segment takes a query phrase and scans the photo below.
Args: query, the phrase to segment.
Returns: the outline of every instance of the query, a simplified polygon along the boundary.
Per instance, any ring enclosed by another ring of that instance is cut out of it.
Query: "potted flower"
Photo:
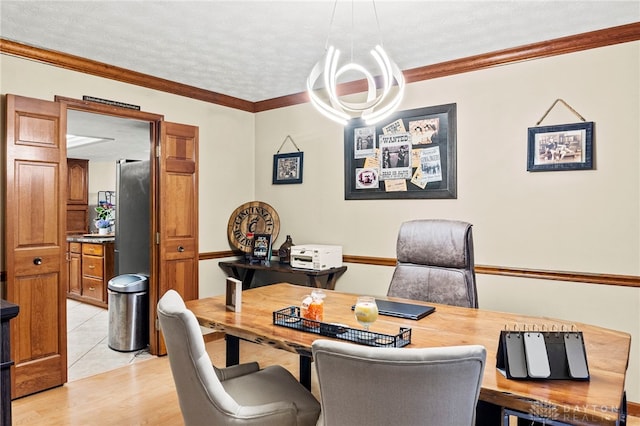
[[[95,208],[97,215],[97,219],[95,224],[98,229],[98,233],[102,235],[109,233],[114,220],[114,212],[113,205],[108,203],[104,203],[99,206]]]

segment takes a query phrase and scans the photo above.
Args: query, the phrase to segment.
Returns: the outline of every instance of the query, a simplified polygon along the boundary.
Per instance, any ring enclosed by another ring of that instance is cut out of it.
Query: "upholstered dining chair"
[[[403,222],[398,233],[396,250],[397,263],[386,295],[397,297],[458,306],[477,308],[478,304],[474,260],[472,225],[466,222],[440,219],[430,219]]]
[[[425,348],[391,348],[371,347],[330,340],[320,339],[313,342],[312,351],[316,367],[321,398],[322,410],[318,426],[383,425],[442,425],[471,426],[475,424],[476,406],[480,391],[486,357],[485,347],[477,345]]]
[[[171,368],[179,399],[180,406],[185,425],[271,425],[275,426],[288,425],[316,425],[320,410],[320,404],[312,394],[305,388],[286,370],[280,366],[269,366],[263,369],[255,362],[219,369],[213,366],[207,352],[198,322],[193,313],[187,309],[180,295],[175,290],[169,290],[160,299],[157,310],[161,329],[164,336]]]

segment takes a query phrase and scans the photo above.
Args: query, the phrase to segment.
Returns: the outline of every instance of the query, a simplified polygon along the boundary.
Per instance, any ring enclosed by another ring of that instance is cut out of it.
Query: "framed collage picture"
[[[293,153],[276,154],[274,155],[273,166],[273,175],[272,184],[300,184],[303,180],[303,152],[291,152]]]
[[[397,112],[382,123],[367,126],[361,119],[352,119],[344,132],[345,170],[345,200],[372,199],[413,199],[417,198],[450,199],[457,197],[456,182],[456,103]]]

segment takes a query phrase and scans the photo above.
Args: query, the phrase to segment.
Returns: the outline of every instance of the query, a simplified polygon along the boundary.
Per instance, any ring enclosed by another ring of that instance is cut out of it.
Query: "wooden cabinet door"
[[[88,221],[88,160],[80,159],[67,159],[67,234],[83,234],[89,231]]]
[[[72,249],[69,254],[69,281],[68,292],[77,295],[81,295],[81,287],[82,271],[81,254],[78,252],[74,252]],[[71,243],[74,244],[79,244],[77,243]]]
[[[6,94],[6,121],[5,256],[7,272],[7,299],[20,307],[20,313],[11,323],[11,358],[16,362],[12,369],[12,397],[16,398],[63,384],[67,379],[66,324],[66,301],[67,275],[65,226],[66,222],[66,115],[60,104]]]
[[[198,127],[172,123],[162,122],[160,134],[159,185],[159,197],[160,201],[158,223],[160,252],[159,261],[159,278],[158,292],[152,295],[150,306],[155,319],[155,307],[160,297],[169,289],[177,290],[186,301],[198,298]],[[160,336],[156,333],[157,354],[165,354],[166,350]]]
[[[78,159],[67,159],[67,172],[68,176],[67,181],[67,204],[77,204],[88,205],[88,160]]]

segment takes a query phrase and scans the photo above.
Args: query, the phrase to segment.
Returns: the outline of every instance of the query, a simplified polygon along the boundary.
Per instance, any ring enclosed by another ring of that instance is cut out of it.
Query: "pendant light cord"
[[[375,18],[377,26],[378,33],[380,41],[380,46],[383,47],[382,34],[381,30],[378,16],[377,11],[376,5],[375,4],[375,0],[372,0],[372,2]]]
[[[329,28],[325,44],[325,51],[328,50],[330,44],[330,40],[336,13],[338,0],[335,0],[333,6]],[[354,42],[355,20],[354,21],[355,11],[354,0],[352,0],[351,5],[351,33],[350,37],[351,45],[351,61],[353,61]],[[374,0],[372,0],[372,4],[378,33],[380,46],[384,47],[378,13],[377,12],[377,8]]]
[[[335,0],[332,12],[329,28],[327,35],[325,46],[325,51],[329,49],[330,38],[333,27],[337,5],[338,0]]]

